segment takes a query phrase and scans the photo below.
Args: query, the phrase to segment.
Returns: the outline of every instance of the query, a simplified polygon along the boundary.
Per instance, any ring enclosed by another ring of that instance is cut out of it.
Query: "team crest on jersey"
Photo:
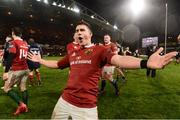
[[[77,49],[77,46],[74,46],[74,49]]]
[[[76,56],[76,52],[74,52],[70,55],[73,57]]]
[[[84,53],[88,55],[92,53],[93,51],[93,49],[89,49],[84,52]]]

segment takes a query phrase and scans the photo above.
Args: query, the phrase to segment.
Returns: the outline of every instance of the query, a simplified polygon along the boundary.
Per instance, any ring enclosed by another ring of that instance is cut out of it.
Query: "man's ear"
[[[94,33],[90,32],[91,37],[94,35],[92,34]]]

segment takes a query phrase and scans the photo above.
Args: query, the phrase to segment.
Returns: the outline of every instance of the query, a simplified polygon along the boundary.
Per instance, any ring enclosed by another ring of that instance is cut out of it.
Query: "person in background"
[[[161,48],[154,53],[154,54],[150,56],[148,60],[142,60],[142,59],[130,56],[121,56],[113,53],[104,47],[104,46],[92,44],[91,39],[93,34],[91,27],[88,23],[84,21],[79,21],[76,26],[75,33],[77,36],[79,45],[81,46],[81,49],[74,54],[68,54],[62,59],[58,61],[54,60],[46,60],[42,59],[40,55],[36,55],[34,54],[28,53],[28,59],[29,59],[35,62],[38,62],[47,67],[57,69],[63,69],[69,67],[71,71],[68,78],[67,85],[64,90],[56,105],[52,114],[52,119],[67,119],[70,117],[74,119],[98,120],[97,104],[98,88],[98,84],[99,78],[101,74],[99,70],[103,68],[106,64],[110,64],[122,68],[130,69],[147,68],[160,69],[164,67],[171,62],[171,59],[177,55],[177,52],[171,52],[162,56],[158,54],[164,50]]]
[[[34,85],[33,81],[34,77],[34,71],[37,79],[37,85],[40,86],[42,82],[41,81],[41,75],[39,70],[40,66],[41,65],[37,62],[33,62],[29,60],[27,60],[28,66],[28,67],[30,71],[29,75],[30,85]],[[40,54],[41,56],[43,55],[42,50],[39,44],[35,42],[36,41],[32,38],[31,37],[28,41],[29,45],[27,46],[29,47],[28,51],[34,54]]]
[[[157,50],[155,45],[151,45],[147,47],[147,54],[148,58]],[[151,73],[151,77],[154,78],[156,75],[156,70],[155,69],[147,68],[146,76],[149,76]]]
[[[26,42],[21,38],[22,34],[22,32],[21,28],[17,27],[13,27],[15,28],[12,28],[12,37],[13,39],[9,44],[7,59],[5,66],[5,69],[3,75],[3,80],[5,81],[4,88],[4,92],[7,93],[8,96],[18,104],[18,106],[15,112],[14,111],[14,115],[18,115],[21,113],[28,112],[28,106],[27,108],[28,102],[28,92],[26,88],[26,81],[28,77],[29,72],[28,67],[26,60],[28,50],[28,46]],[[20,97],[12,88],[13,85],[17,83],[18,84],[22,95],[22,100]]]

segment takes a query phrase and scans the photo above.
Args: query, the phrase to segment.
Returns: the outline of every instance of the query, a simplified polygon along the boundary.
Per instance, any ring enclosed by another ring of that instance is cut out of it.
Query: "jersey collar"
[[[91,45],[81,46],[82,49],[87,48],[89,48],[95,45],[93,44],[89,44]]]
[[[84,46],[85,48],[89,48],[95,45],[93,44],[88,45]]]
[[[106,44],[104,45],[108,45],[112,43],[110,42]]]
[[[77,42],[73,41],[73,44],[79,44]]]
[[[13,40],[19,40],[23,41],[23,39],[19,37],[17,37]]]

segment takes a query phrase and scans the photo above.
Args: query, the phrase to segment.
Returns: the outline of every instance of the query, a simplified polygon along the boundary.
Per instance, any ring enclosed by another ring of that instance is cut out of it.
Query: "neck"
[[[80,47],[86,48],[88,48],[95,45],[91,43],[89,44],[83,45]]]
[[[17,39],[22,40],[22,38],[18,36],[13,36],[13,39]]]
[[[78,42],[74,41],[73,42],[74,44],[78,44]]]
[[[105,43],[105,45],[108,45],[112,42],[107,42],[109,43]]]

